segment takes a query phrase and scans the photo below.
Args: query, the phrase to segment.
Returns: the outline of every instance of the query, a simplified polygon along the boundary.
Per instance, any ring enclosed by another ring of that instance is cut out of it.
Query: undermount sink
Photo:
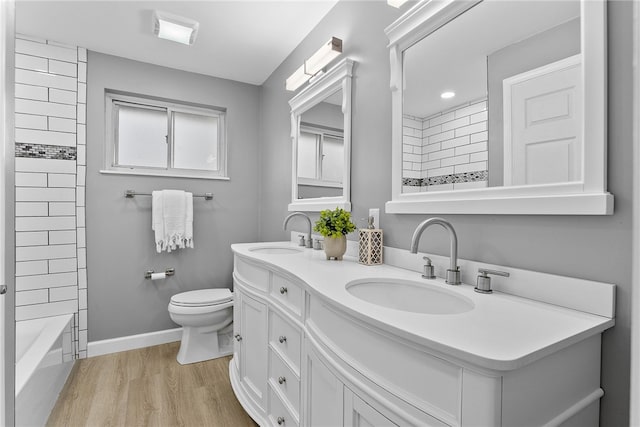
[[[363,279],[350,282],[346,285],[346,290],[354,296],[369,303],[396,310],[427,314],[460,314],[474,309],[474,303],[469,299],[465,297],[430,284],[398,279],[375,279]]]
[[[275,247],[266,246],[262,247],[258,247],[252,248],[247,249],[252,252],[267,254],[292,254],[302,252],[302,250],[297,248],[287,247],[286,246],[282,247]]]

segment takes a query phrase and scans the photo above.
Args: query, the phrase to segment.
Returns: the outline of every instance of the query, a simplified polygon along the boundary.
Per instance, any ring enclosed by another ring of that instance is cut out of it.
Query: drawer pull
[[[280,293],[284,295],[286,292],[287,294],[288,289],[285,287],[281,287],[280,289]]]
[[[234,337],[238,342],[242,340],[242,339],[241,335],[237,334]]]
[[[285,423],[285,421],[284,417],[281,416],[277,418],[277,422],[280,426],[281,425]]]
[[[285,383],[286,382],[286,378],[282,376],[281,375],[278,379],[279,384],[281,384],[281,385]]]
[[[286,336],[280,336],[279,338],[279,342],[282,343],[286,342],[287,340]]]

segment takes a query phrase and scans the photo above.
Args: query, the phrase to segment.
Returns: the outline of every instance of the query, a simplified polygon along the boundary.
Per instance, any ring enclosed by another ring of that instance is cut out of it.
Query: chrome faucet
[[[286,230],[287,225],[290,219],[295,216],[301,216],[306,219],[306,220],[308,224],[308,229],[307,238],[305,243],[305,247],[310,248],[312,248],[313,244],[311,235],[312,229],[311,219],[305,214],[301,212],[293,212],[286,217],[283,224],[283,229]]]
[[[452,285],[458,285],[461,283],[460,278],[460,270],[457,264],[457,235],[451,223],[444,219],[438,217],[434,217],[426,220],[419,224],[413,234],[411,243],[410,252],[413,253],[417,253],[418,249],[418,244],[421,236],[425,229],[434,224],[442,225],[449,233],[450,241],[450,267],[446,272],[445,283]]]

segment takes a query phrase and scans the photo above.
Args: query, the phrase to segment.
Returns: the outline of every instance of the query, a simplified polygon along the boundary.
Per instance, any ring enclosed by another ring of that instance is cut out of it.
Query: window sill
[[[146,171],[134,170],[129,171],[119,170],[100,170],[99,173],[107,175],[128,175],[147,176],[162,177],[181,178],[196,179],[219,180],[228,181],[231,179],[226,176],[220,176],[204,175],[183,173],[169,172]]]

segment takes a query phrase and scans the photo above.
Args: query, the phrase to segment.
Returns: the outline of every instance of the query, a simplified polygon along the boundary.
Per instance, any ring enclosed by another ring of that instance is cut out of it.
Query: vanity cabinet
[[[306,252],[292,264],[278,264],[276,255],[268,260],[253,257],[234,246],[235,325],[233,334],[239,337],[230,366],[230,377],[234,392],[245,409],[260,425],[283,426],[397,426],[415,425],[433,427],[460,426],[535,426],[540,425],[594,427],[598,425],[599,399],[604,393],[600,386],[600,362],[601,332],[613,322],[603,322],[596,333],[592,325],[554,349],[544,346],[532,351],[522,360],[469,360],[450,352],[436,341],[417,340],[401,330],[386,327],[384,318],[364,314],[345,303],[327,296],[346,285],[335,281],[353,271],[372,271],[348,261],[336,265],[326,262],[319,253]],[[476,300],[476,307],[483,319],[465,318],[464,328],[455,328],[460,334],[476,331],[485,321],[494,322],[481,312],[485,300]],[[525,300],[508,300],[511,318],[535,303]],[[579,311],[567,310],[565,316],[548,320],[549,324],[576,321]],[[548,317],[566,309],[542,304],[539,313]],[[415,315],[413,322],[434,322],[434,317]],[[375,272],[388,274],[397,272],[390,267],[382,266]],[[497,334],[505,332],[505,327],[492,323]],[[305,265],[294,273],[288,271],[300,263]],[[319,290],[320,279],[327,286]],[[536,335],[523,329],[522,334]],[[493,301],[502,297],[495,293]],[[532,322],[537,329],[541,322]],[[493,348],[497,342],[486,343]]]

